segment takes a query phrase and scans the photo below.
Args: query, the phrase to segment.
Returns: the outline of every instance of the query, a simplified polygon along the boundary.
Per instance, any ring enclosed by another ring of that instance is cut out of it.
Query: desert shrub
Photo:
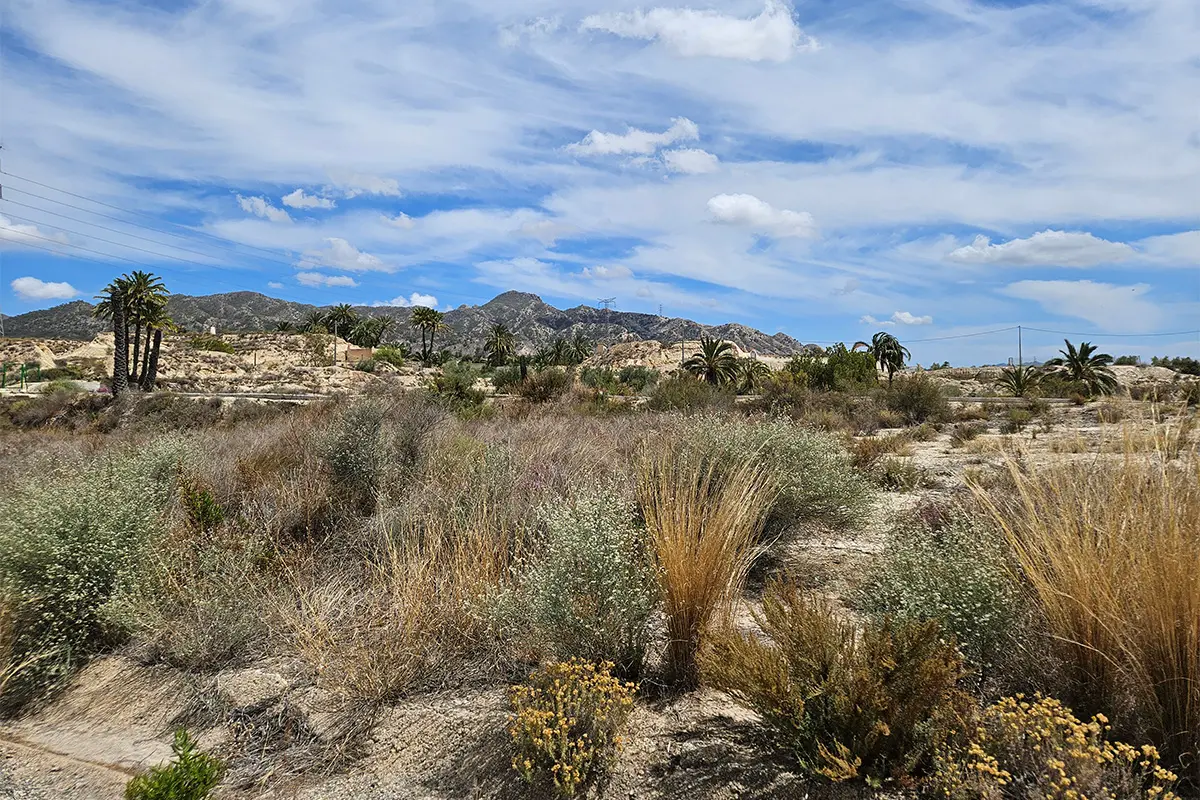
[[[1153,357],[1151,362],[1153,366],[1159,366],[1166,367],[1180,373],[1200,376],[1200,360],[1190,357]]]
[[[1140,725],[1173,763],[1200,746],[1200,580],[1200,461],[1140,460],[1127,447],[1124,459],[1042,467],[1030,472],[1010,463],[1009,476],[1015,492],[976,490],[1012,549],[1050,633],[1048,646],[1065,667],[1066,697],[1076,707],[1113,713],[1120,729],[1141,736]]]
[[[176,759],[171,763],[151,769],[149,773],[133,777],[125,787],[125,800],[205,800],[221,779],[225,770],[223,763],[218,759],[200,750],[184,729],[176,730],[172,750]]]
[[[82,472],[41,475],[0,498],[0,596],[9,598],[11,618],[8,650],[11,664],[37,660],[19,675],[12,676],[0,706],[13,708],[72,673],[93,654],[121,640],[128,630],[114,615],[110,601],[128,579],[147,541],[162,528],[164,510],[175,484],[175,469],[183,451],[178,444],[169,441],[142,448],[138,453],[113,453]]]
[[[334,485],[348,505],[368,514],[372,511],[381,486],[385,456],[383,438],[383,408],[375,401],[367,400],[352,403],[342,408],[332,421],[324,435],[322,451]]]
[[[66,365],[42,370],[41,375],[42,380],[52,382],[52,381],[63,380],[71,381],[76,380],[83,380],[85,376],[84,372],[76,366],[72,365]]]
[[[938,382],[922,374],[918,374],[898,379],[888,386],[884,394],[884,400],[886,407],[900,414],[907,424],[917,424],[929,421],[941,421],[949,417],[949,404]]]
[[[369,373],[375,373],[377,366],[377,361],[374,357],[360,360],[354,364],[353,368],[356,370]]]
[[[622,368],[618,373],[617,380],[637,394],[643,394],[656,385],[661,375],[657,370],[647,367],[631,365]]]
[[[903,782],[928,770],[937,751],[948,744],[974,703],[958,686],[965,672],[956,650],[942,642],[937,623],[869,623],[861,631],[824,602],[804,594],[792,580],[774,580],[768,585],[761,611],[752,612],[764,635],[728,631],[712,638],[702,660],[705,679],[759,714],[792,751],[805,772],[837,782],[861,777],[876,784],[889,780]]]
[[[982,711],[967,751],[958,759],[943,759],[933,782],[938,795],[958,800],[989,800],[1012,797],[1095,798],[1110,800],[1159,799],[1179,800],[1171,790],[1178,777],[1160,766],[1158,753],[1152,746],[1138,747],[1108,740],[1108,720],[1100,714],[1085,724],[1057,700],[1050,698],[1005,697]]]
[[[492,380],[494,388],[498,392],[502,392],[518,385],[521,381],[521,371],[520,366],[515,364],[496,368],[492,374]]]
[[[731,470],[751,460],[760,463],[775,492],[769,520],[772,529],[798,521],[820,520],[840,525],[854,524],[861,520],[872,499],[870,484],[853,467],[850,455],[836,437],[810,429],[784,418],[765,420],[747,420],[706,417],[689,425],[685,431],[693,446],[708,453],[720,464]]]
[[[951,445],[954,447],[961,447],[966,443],[972,441],[987,432],[988,428],[987,424],[982,422],[960,422],[954,426],[951,432]]]
[[[879,461],[871,471],[872,475],[884,489],[891,491],[908,492],[920,487],[925,477],[923,471],[914,464],[911,458],[886,457]]]
[[[1008,434],[1020,433],[1032,421],[1033,417],[1032,413],[1026,408],[1014,407],[1008,409],[1003,422],[1000,427],[1001,433]]]
[[[735,401],[735,395],[685,373],[678,373],[658,383],[650,393],[647,408],[656,411],[676,411],[688,413],[719,408],[731,408]]]
[[[795,416],[802,414],[809,404],[811,393],[807,385],[807,380],[803,374],[797,375],[781,369],[760,384],[758,400],[754,401],[753,408],[775,415],[784,414]]]
[[[188,344],[192,349],[204,351],[218,352],[228,354],[236,353],[232,343],[227,342],[220,337],[209,334],[197,334],[189,337]]]
[[[478,368],[466,362],[458,360],[445,361],[440,373],[432,377],[429,382],[429,387],[434,397],[451,410],[460,412],[481,406],[485,399],[485,392],[475,387],[480,375]]]
[[[64,391],[57,391],[13,402],[8,408],[9,417],[15,427],[26,428],[35,428],[54,425],[70,416],[76,394]]]
[[[1200,405],[1200,382],[1189,382],[1180,386],[1178,392],[1178,399],[1190,408]]]
[[[956,642],[966,660],[980,670],[985,680],[1011,649],[1024,611],[1020,588],[1009,568],[1007,551],[997,531],[960,511],[942,512],[934,507],[922,507],[932,513],[918,513],[896,525],[889,534],[885,548],[874,561],[858,597],[861,610],[879,623],[889,618],[901,622],[936,621],[951,643]]]
[[[44,395],[64,394],[68,396],[73,396],[83,391],[81,387],[74,381],[66,378],[57,378],[43,383],[40,389],[40,393]]]
[[[563,396],[570,388],[573,382],[573,378],[566,370],[556,367],[550,367],[529,373],[516,387],[517,394],[523,398],[533,403],[543,403],[551,401]]]
[[[821,391],[861,391],[875,385],[878,375],[877,367],[874,359],[869,353],[850,351],[841,342],[827,349],[823,355],[806,353],[792,357],[784,369],[811,389]]]
[[[509,728],[513,749],[512,767],[530,784],[543,780],[552,784],[556,795],[572,797],[610,765],[622,745],[622,733],[633,705],[634,684],[622,683],[608,673],[611,665],[572,660],[550,664],[533,673],[525,684],[514,687],[509,694],[510,709]]]
[[[388,364],[398,369],[405,367],[407,363],[407,355],[404,349],[393,346],[385,345],[378,348],[374,351],[373,357],[375,361]]]
[[[637,480],[637,499],[657,556],[659,582],[665,610],[668,645],[664,662],[667,680],[685,686],[697,683],[696,654],[711,625],[728,607],[741,588],[757,550],[756,543],[777,494],[771,480],[752,458],[729,465],[721,463],[674,437],[667,436],[647,445],[642,455]]]
[[[906,432],[884,436],[863,437],[855,440],[851,446],[852,462],[855,468],[862,470],[871,470],[876,467],[883,456],[889,454],[895,454],[907,456],[912,454],[912,441]]]
[[[564,503],[558,501],[539,510],[546,534],[532,556],[516,589],[501,596],[498,610],[503,625],[523,628],[534,647],[559,660],[578,658],[593,662],[612,661],[620,674],[635,677],[640,670],[648,638],[647,623],[656,598],[652,558],[646,546],[644,531],[635,524],[631,503],[613,488],[584,493]]]
[[[1105,400],[1098,405],[1097,410],[1097,418],[1100,422],[1108,424],[1115,424],[1121,422],[1125,417],[1125,410],[1123,406],[1111,400]]]
[[[616,374],[612,369],[604,367],[585,367],[580,372],[580,382],[585,386],[610,392],[618,392],[622,387]]]

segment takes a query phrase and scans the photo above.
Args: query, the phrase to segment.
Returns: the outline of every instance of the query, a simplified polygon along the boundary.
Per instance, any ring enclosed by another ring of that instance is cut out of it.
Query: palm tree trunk
[[[130,384],[136,384],[138,377],[138,366],[139,360],[142,329],[142,325],[140,321],[136,323],[134,336],[132,344],[132,353],[129,359],[129,365],[130,369],[129,380]]]
[[[142,372],[142,391],[153,391],[156,387],[159,356],[163,333],[162,329],[155,329],[153,339],[153,345],[151,349],[149,335],[147,339],[148,362]]]
[[[434,343],[436,328],[431,328],[430,333],[430,359],[434,352]]]
[[[113,395],[117,396],[128,389],[128,332],[123,293],[115,292],[112,297],[112,306],[114,341],[114,360],[111,390]]]
[[[144,383],[145,376],[150,356],[151,348],[151,329],[147,327],[144,347],[144,351],[142,355],[140,374]]]

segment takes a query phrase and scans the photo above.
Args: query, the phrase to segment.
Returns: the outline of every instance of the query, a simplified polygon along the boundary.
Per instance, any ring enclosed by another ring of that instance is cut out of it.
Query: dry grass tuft
[[[647,445],[643,453],[637,483],[637,496],[660,566],[660,578],[668,635],[666,659],[667,679],[677,685],[690,686],[698,683],[696,653],[707,630],[738,593],[758,550],[757,541],[777,494],[772,482],[752,457],[731,468],[701,454],[677,437],[664,437]]]
[[[1025,472],[1010,460],[1013,497],[975,489],[1009,541],[1049,625],[1079,704],[1097,711],[1132,707],[1166,755],[1179,760],[1200,749],[1200,462],[1194,454],[1178,462],[1162,451],[1150,462],[1128,446],[1122,460],[1110,458]],[[1120,720],[1128,729],[1133,719]]]

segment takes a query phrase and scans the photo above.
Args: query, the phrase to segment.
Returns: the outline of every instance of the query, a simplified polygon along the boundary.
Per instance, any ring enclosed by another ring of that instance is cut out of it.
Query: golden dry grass
[[[1098,710],[1119,709],[1131,702],[1164,752],[1178,759],[1200,747],[1200,463],[1194,451],[1175,461],[1167,451],[1145,457],[1127,440],[1123,458],[1111,457],[1023,472],[1014,460],[1009,463],[1014,496],[975,489],[1011,544],[1032,593],[1045,616],[1077,697],[1091,699]]]
[[[758,548],[758,538],[777,494],[772,481],[751,458],[729,469],[689,447],[680,437],[664,437],[647,445],[641,457],[636,494],[658,559],[661,590],[667,622],[666,672],[669,680],[680,685],[693,685],[698,681],[696,653],[706,632],[739,593]]]

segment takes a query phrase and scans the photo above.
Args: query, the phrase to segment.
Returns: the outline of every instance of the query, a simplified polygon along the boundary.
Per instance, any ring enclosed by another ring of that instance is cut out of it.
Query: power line
[[[1124,333],[1078,332],[1051,330],[1029,327],[1025,326],[1024,330],[1058,335],[1102,338],[1117,338],[1167,337],[1176,336],[1200,335],[1200,330],[1195,330],[1157,333]]]

